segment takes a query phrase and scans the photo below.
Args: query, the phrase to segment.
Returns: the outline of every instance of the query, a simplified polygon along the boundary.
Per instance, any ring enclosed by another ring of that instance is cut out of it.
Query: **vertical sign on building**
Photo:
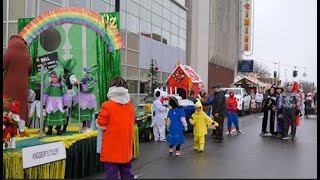
[[[247,52],[251,51],[251,45],[252,47],[251,40],[251,36],[252,18],[252,0],[242,0],[241,7],[241,24],[242,30],[241,35],[242,33],[241,39],[242,43],[242,51],[247,51]]]

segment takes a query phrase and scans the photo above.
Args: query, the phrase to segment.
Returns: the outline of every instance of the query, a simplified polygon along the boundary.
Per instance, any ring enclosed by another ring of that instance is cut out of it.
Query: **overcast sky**
[[[253,54],[249,57],[244,57],[244,59],[255,59],[257,63],[262,63],[269,67],[272,72],[275,68],[273,61],[280,61],[280,77],[284,82],[285,78],[285,69],[287,69],[287,79],[290,80],[308,80],[316,83],[317,79],[317,4],[317,0],[254,0],[254,37]],[[297,78],[293,79],[292,72],[294,68],[293,66],[297,66],[298,74]],[[307,77],[305,78],[301,76],[303,72],[307,72]],[[309,67],[304,69],[302,66]]]

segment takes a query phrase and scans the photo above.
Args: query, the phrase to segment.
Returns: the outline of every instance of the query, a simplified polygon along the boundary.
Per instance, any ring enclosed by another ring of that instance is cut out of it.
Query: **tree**
[[[158,82],[158,78],[157,74],[158,72],[158,68],[156,60],[153,60],[152,58],[149,70],[148,79],[147,83],[146,81],[145,91],[147,94],[147,96],[141,101],[146,102],[152,102],[154,98],[154,91],[157,87],[159,88],[161,84]]]
[[[268,69],[267,67],[260,63],[256,63],[255,61],[253,68],[253,72],[251,73],[257,74],[257,78],[271,78],[271,73]],[[250,73],[239,72],[239,75],[242,76],[246,76]]]

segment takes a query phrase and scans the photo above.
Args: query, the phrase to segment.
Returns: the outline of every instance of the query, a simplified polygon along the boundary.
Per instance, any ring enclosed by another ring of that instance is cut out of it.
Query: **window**
[[[187,14],[185,10],[181,8],[179,10],[179,17],[180,17],[185,20],[187,19]]]
[[[3,0],[3,21],[6,21],[7,19],[6,20],[7,16],[7,0]]]
[[[139,21],[140,21],[139,18],[136,17],[128,13],[127,16],[127,30],[131,32],[136,33],[138,34],[140,30],[139,25],[140,24]]]
[[[156,2],[155,0],[152,4],[152,11],[157,14],[157,15],[162,16],[162,6],[157,3]]]
[[[152,25],[152,38],[156,40],[161,42],[161,28],[160,28],[156,26]]]
[[[171,34],[171,46],[176,47],[178,47],[178,37],[175,35]]]
[[[3,23],[3,46],[6,47],[7,40],[6,33],[6,25],[7,27],[6,23]]]
[[[17,34],[18,30],[18,24],[16,23],[9,23],[8,26],[9,24],[8,33],[8,40],[9,40],[11,36]]]
[[[171,18],[171,22],[178,25],[179,17],[175,14],[172,13]]]
[[[171,10],[171,4],[172,4],[170,0],[163,0],[163,6],[170,10]]]
[[[131,50],[127,50],[127,64],[137,66],[139,66],[139,53]],[[131,68],[127,67],[128,72],[127,72],[127,77],[133,78],[134,79],[138,79],[139,72],[137,70],[137,74],[135,73],[132,75],[128,75],[129,74],[130,74],[128,69],[132,68],[130,67]]]
[[[151,9],[152,0],[140,0],[140,4],[147,9]]]
[[[186,39],[186,30],[185,30],[181,28],[179,28],[179,37],[184,38],[182,39]]]
[[[147,69],[140,69],[140,79],[143,80],[147,81],[148,79],[148,74],[151,72]]]
[[[127,10],[128,12],[138,17],[139,17],[140,12],[139,7],[139,5],[131,0],[127,0],[127,8],[128,6]]]
[[[105,1],[99,0],[92,0],[92,10],[97,12],[100,13],[106,12],[110,12],[110,4],[106,3]]]
[[[120,30],[120,34],[125,48],[127,46],[126,42],[127,40],[126,35],[126,31],[121,29]]]
[[[122,10],[126,10],[127,8],[127,0],[120,0],[120,9]]]
[[[174,33],[172,34],[178,35],[178,26],[172,23],[171,24],[171,33]]]
[[[185,51],[186,49],[186,40],[181,38],[179,38],[179,48]]]
[[[170,31],[170,26],[171,28],[170,23],[168,20],[164,19],[162,19],[162,28],[166,30],[166,31]]]
[[[76,0],[69,0],[69,6],[77,7],[88,8],[90,5],[90,1]]]
[[[17,20],[22,17],[25,17],[25,1],[9,0],[9,20]]]
[[[147,93],[146,90],[147,82],[144,82],[140,81],[140,86],[139,93],[143,94]],[[141,96],[140,95],[140,97],[141,97]]]
[[[136,67],[126,66],[126,77],[130,79],[139,79],[139,68]]]
[[[152,13],[152,25],[157,25],[155,26],[161,27],[161,17],[157,15],[154,13]]]
[[[163,8],[163,17],[168,20],[170,21],[171,19],[171,12],[165,8]]]
[[[186,22],[186,21],[181,18],[179,18],[179,27],[184,28],[182,29],[186,29],[186,25],[187,27]]]
[[[58,6],[54,4],[50,3],[46,1],[39,1],[39,12],[40,14],[49,10],[60,7],[61,6]],[[24,17],[24,16],[25,15],[21,16]]]
[[[126,66],[124,65],[122,65],[122,72],[121,73],[123,78],[127,77],[126,76]]]
[[[170,32],[168,31],[163,30],[162,33],[162,39],[163,37],[162,42],[168,45],[172,44],[171,43],[170,40],[171,40],[170,36]]]
[[[141,25],[140,23],[141,30],[141,34],[144,35],[144,34],[149,36],[150,38],[151,36],[151,24],[145,21],[142,20],[140,21]]]
[[[136,80],[126,80],[129,90],[129,93],[138,93],[138,81]]]
[[[37,15],[37,10],[38,6],[37,5],[37,0],[27,0],[26,3],[27,8],[26,11],[26,18],[33,18],[37,16],[36,13]]]
[[[151,22],[151,11],[145,8],[141,7],[140,8],[140,18],[148,22]]]
[[[132,32],[127,32],[127,44],[128,48],[133,49],[138,51],[139,49],[139,42],[140,38],[139,35],[131,33]],[[128,57],[130,57],[129,54]]]
[[[179,10],[180,8],[174,3],[172,3],[171,10],[173,13],[179,15]]]
[[[126,12],[122,10],[120,10],[120,28],[122,29],[126,29]]]
[[[127,53],[126,55],[127,51],[127,50],[123,48],[120,50],[120,54],[121,58],[120,56],[122,64],[126,64],[127,60],[126,56],[127,58]]]

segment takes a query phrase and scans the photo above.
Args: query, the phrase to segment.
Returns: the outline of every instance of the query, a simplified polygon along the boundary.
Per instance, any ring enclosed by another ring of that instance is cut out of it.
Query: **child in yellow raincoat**
[[[195,114],[194,112],[189,120],[190,124],[194,126],[193,128],[194,138],[194,150],[199,151],[197,152],[202,152],[204,151],[205,137],[206,133],[207,135],[207,128],[210,127],[210,128],[214,126],[216,127],[220,125],[215,121],[214,121],[203,111],[201,102],[198,99],[195,105]]]

